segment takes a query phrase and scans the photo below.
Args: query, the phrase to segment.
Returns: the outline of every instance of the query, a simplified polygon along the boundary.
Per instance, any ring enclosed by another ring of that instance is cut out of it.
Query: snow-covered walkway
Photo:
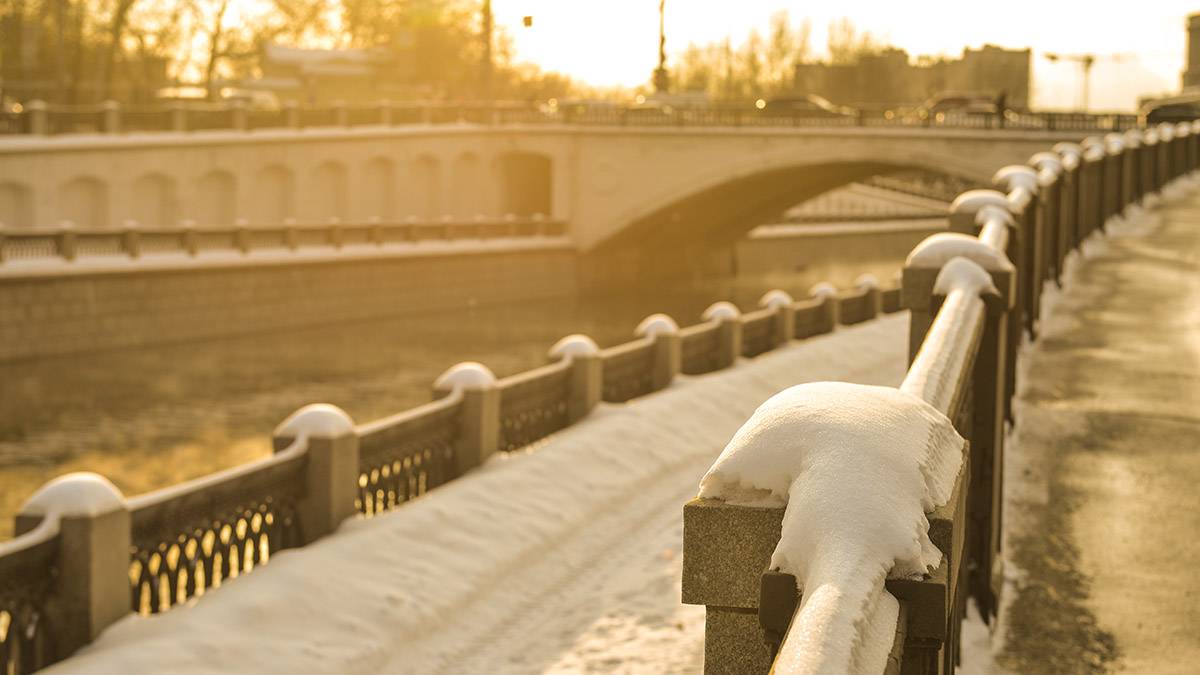
[[[903,313],[792,345],[724,372],[683,380],[665,391],[625,405],[603,406],[586,420],[518,455],[495,458],[481,470],[380,518],[347,523],[336,534],[305,549],[278,554],[267,567],[218,590],[194,604],[154,618],[128,617],[75,657],[47,673],[213,672],[298,673],[509,673],[574,672],[698,673],[703,650],[704,609],[679,604],[683,503],[695,494],[699,479],[736,430],[762,401],[786,386],[807,381],[830,380],[896,385],[905,369],[907,314]]]

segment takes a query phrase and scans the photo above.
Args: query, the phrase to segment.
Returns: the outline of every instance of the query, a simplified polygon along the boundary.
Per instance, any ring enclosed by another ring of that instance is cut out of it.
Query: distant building
[[[1003,94],[1008,108],[1023,109],[1028,108],[1030,87],[1031,49],[1012,50],[986,44],[982,49],[964,49],[961,59],[924,60],[913,64],[906,51],[890,47],[878,53],[865,55],[853,64],[801,63],[796,66],[794,84],[797,94],[816,94],[836,103],[869,109],[916,106],[936,95],[952,91],[996,98]]]
[[[1200,13],[1190,15],[1187,19],[1188,42],[1187,53],[1187,66],[1182,75],[1182,86],[1183,90],[1200,89]]]
[[[349,100],[366,98],[392,82],[395,65],[395,54],[386,48],[368,49],[320,49],[288,47],[275,44],[268,44],[263,47],[260,63],[261,77],[242,81],[245,88],[272,92],[281,100],[294,100],[304,103],[323,104],[338,100]]]

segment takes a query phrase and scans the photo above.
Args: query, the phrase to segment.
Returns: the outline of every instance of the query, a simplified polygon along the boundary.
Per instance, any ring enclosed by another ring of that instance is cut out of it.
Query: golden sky
[[[822,51],[826,26],[836,18],[847,17],[857,25],[916,55],[958,55],[964,46],[978,47],[987,42],[1010,48],[1033,47],[1034,106],[1051,108],[1071,108],[1080,100],[1081,76],[1077,64],[1050,62],[1041,56],[1044,52],[1095,53],[1099,58],[1092,72],[1091,101],[1092,109],[1132,109],[1138,95],[1177,91],[1186,53],[1185,16],[1200,9],[1200,2],[1181,0],[1145,0],[1139,4],[1106,0],[858,0],[787,2],[783,0],[666,0],[668,55],[692,42],[703,43],[731,37],[736,44],[754,27],[764,32],[773,13],[786,8],[795,23],[809,17],[813,27],[813,48]],[[492,0],[496,21],[513,36],[518,59],[539,63],[544,69],[562,71],[591,84],[635,86],[647,82],[657,60],[658,0]],[[523,28],[520,21],[525,14],[534,16],[534,27]]]

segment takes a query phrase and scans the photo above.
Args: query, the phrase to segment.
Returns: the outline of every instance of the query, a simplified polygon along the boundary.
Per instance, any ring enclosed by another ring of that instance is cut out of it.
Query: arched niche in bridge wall
[[[0,187],[0,225],[11,227],[29,227],[35,225],[31,192],[28,186],[13,182],[1,182]]]
[[[324,221],[334,218],[343,219],[347,217],[348,201],[348,184],[346,165],[336,161],[326,161],[317,166],[313,171],[311,184],[305,195],[308,206],[301,215],[306,220],[314,219],[320,221]]]
[[[203,225],[231,225],[237,217],[237,187],[235,178],[230,172],[223,170],[213,170],[204,174],[197,183],[195,208],[192,213],[184,215]]]
[[[553,163],[551,158],[541,154],[525,152],[508,152],[496,159],[501,188],[501,212],[505,214],[515,214],[519,216],[530,216],[536,214],[550,215],[553,211]]]
[[[384,157],[374,157],[366,163],[363,185],[362,204],[362,212],[369,217],[375,216],[385,220],[394,220],[396,216],[396,187],[395,164],[391,159]]]
[[[295,215],[295,195],[293,174],[289,169],[275,164],[261,169],[255,179],[252,205],[254,221],[264,224],[278,224]]]
[[[57,222],[70,221],[82,228],[100,228],[109,226],[109,196],[107,184],[96,178],[89,176],[81,176],[66,182],[59,186],[57,204]]]
[[[410,202],[406,210],[409,214],[430,220],[438,218],[443,214],[443,205],[441,193],[441,175],[440,164],[435,157],[428,155],[422,155],[417,157],[413,164],[412,171],[412,178],[408,191]]]
[[[487,211],[484,198],[486,190],[479,155],[469,152],[460,155],[454,159],[452,170],[452,181],[447,208],[449,212],[461,217],[470,217]]]
[[[133,184],[131,198],[128,204],[128,211],[125,215],[143,225],[154,227],[168,226],[176,223],[178,219],[178,202],[175,181],[164,174],[154,173],[139,177]]]

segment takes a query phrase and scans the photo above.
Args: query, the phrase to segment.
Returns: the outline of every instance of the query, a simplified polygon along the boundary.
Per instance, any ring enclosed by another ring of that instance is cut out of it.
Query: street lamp
[[[659,13],[660,17],[659,34],[659,55],[658,66],[654,72],[654,86],[657,93],[666,93],[669,85],[669,78],[666,66],[665,41],[665,0],[659,0]]]

